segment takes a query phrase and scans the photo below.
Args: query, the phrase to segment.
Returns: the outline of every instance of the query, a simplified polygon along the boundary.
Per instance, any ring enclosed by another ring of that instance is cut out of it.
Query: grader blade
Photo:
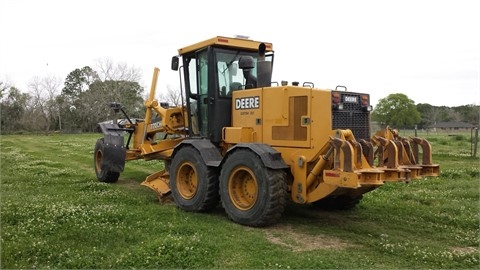
[[[141,184],[142,185],[148,187],[156,192],[159,200],[159,202],[163,203],[171,201],[171,190],[169,184],[169,173],[164,170],[162,170],[154,173],[148,176]]]

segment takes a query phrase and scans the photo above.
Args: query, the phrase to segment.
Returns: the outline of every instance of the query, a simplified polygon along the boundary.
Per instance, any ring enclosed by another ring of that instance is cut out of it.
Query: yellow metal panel
[[[262,89],[258,88],[257,89],[241,90],[232,92],[232,127],[238,127],[251,128],[255,134],[254,142],[261,142],[262,134],[262,125],[263,121],[262,116],[263,104],[263,100]]]
[[[171,156],[174,147],[184,140],[183,136],[178,138],[169,139],[165,139],[157,142],[153,142],[153,143],[147,140],[142,144],[141,148],[140,148],[145,159],[155,159],[153,158],[165,159]]]
[[[322,182],[311,192],[308,193],[306,202],[309,203],[314,202],[326,197],[336,191],[338,187],[337,186],[328,184],[324,182]]]
[[[310,132],[311,128],[310,123],[306,124],[301,122],[310,118],[312,103],[311,104],[312,89],[309,88],[290,86],[284,87],[273,87],[264,89],[263,116],[263,142],[272,146],[303,147],[311,147]],[[300,110],[302,113],[298,113]]]
[[[127,149],[126,154],[125,160],[129,161],[130,160],[134,160],[138,159],[143,158],[140,150],[135,150]]]
[[[324,170],[323,173],[323,178],[325,183],[336,186],[341,187],[356,188],[360,187],[359,181],[360,175],[359,173],[353,172],[346,172],[330,170]]]
[[[307,165],[305,162],[305,156],[297,155],[293,157],[293,163],[290,168],[294,177],[294,181],[291,188],[291,197],[294,202],[299,203],[306,203],[307,197],[307,190],[308,188],[305,181],[307,173]]]
[[[327,142],[334,132],[332,130],[332,121],[331,98],[331,91],[328,89],[316,89],[312,92],[311,125],[311,133],[312,147],[317,148],[317,149],[323,147]]]
[[[135,131],[133,137],[133,149],[140,149],[140,148],[144,141],[144,136],[145,122],[142,121],[142,122],[137,121],[137,126],[135,129]]]
[[[224,136],[223,140],[227,143],[234,144],[238,143],[242,143],[253,142],[254,140],[254,133],[253,128],[249,127],[225,127],[223,131]]]
[[[266,52],[273,51],[273,47],[272,43],[266,42],[261,42],[248,39],[233,38],[229,37],[218,36],[192,45],[186,47],[180,48],[178,51],[180,55],[199,50],[208,46],[215,45],[228,47],[246,49],[254,51],[258,50],[260,44],[263,43],[266,45]]]

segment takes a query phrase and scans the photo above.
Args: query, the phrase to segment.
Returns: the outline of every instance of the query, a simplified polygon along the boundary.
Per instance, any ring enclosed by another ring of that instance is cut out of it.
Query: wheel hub
[[[244,210],[248,210],[252,208],[255,204],[258,196],[258,184],[254,174],[249,168],[245,167],[240,167],[233,170],[229,178],[228,189],[230,197],[234,205],[239,209]]]
[[[198,185],[198,179],[197,174],[195,168],[192,163],[188,162],[182,164],[179,169],[177,175],[177,189],[182,197],[185,199],[190,199],[194,197],[197,191]]]

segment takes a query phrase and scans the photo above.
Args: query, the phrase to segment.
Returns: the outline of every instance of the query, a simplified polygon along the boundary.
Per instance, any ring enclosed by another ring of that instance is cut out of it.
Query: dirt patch
[[[468,255],[473,253],[477,253],[479,252],[478,248],[472,247],[451,247],[450,250],[452,250],[454,253],[459,255],[462,256]]]
[[[124,186],[129,189],[138,189],[142,188],[142,187],[138,181],[131,179],[119,179],[115,184],[119,185]]]
[[[342,250],[355,245],[338,238],[322,234],[310,234],[298,229],[296,229],[289,225],[277,225],[265,229],[266,239],[272,243],[289,248],[290,249],[295,252],[309,251],[321,249],[327,249]]]

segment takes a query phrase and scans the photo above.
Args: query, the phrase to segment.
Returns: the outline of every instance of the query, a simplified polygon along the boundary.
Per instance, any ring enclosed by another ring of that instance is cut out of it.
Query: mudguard
[[[226,155],[224,159],[233,151],[240,148],[249,149],[257,154],[261,159],[265,167],[272,169],[288,169],[289,167],[285,162],[281,156],[281,153],[276,150],[270,146],[264,144],[256,143],[244,143],[242,144],[237,144],[228,150]]]
[[[123,172],[125,165],[126,153],[126,149],[124,145],[124,140],[123,136],[119,137],[120,136],[105,135],[104,140],[105,143],[103,152],[102,169],[107,171],[116,172]]]
[[[104,135],[104,144],[102,166],[102,170],[114,172],[122,172],[125,166],[126,150],[124,140],[124,136],[125,129],[118,126],[118,124],[114,124],[110,121],[98,123],[98,125]]]
[[[223,158],[219,151],[217,147],[208,140],[202,139],[188,139],[183,141],[175,147],[172,157],[175,156],[176,152],[182,147],[186,145],[190,145],[198,150],[205,164],[210,167],[219,167],[220,164]]]

